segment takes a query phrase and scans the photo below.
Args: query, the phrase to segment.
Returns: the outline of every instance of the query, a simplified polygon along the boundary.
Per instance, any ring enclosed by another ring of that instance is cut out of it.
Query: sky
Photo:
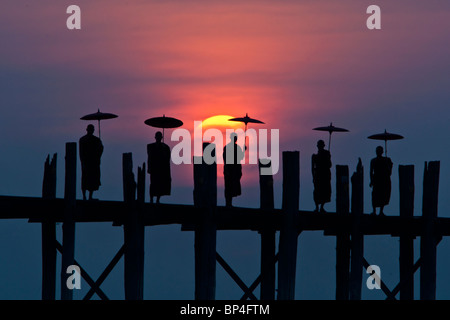
[[[394,162],[391,203],[386,208],[386,215],[398,215],[398,164],[415,165],[415,215],[421,215],[421,186],[425,161],[439,160],[441,164],[439,203],[439,216],[449,216],[449,174],[448,129],[450,97],[450,65],[449,58],[450,2],[442,0],[417,1],[305,0],[233,0],[97,1],[2,0],[0,11],[0,185],[0,195],[41,196],[44,161],[48,154],[57,153],[57,197],[63,197],[65,142],[78,142],[89,122],[78,120],[84,115],[100,110],[117,114],[117,119],[101,121],[101,135],[105,149],[102,159],[102,186],[95,196],[107,200],[122,200],[121,153],[132,152],[135,172],[146,160],[146,144],[152,142],[156,129],[145,125],[143,120],[164,114],[182,119],[184,128],[193,133],[195,122],[219,115],[238,117],[246,115],[264,121],[264,125],[249,125],[254,129],[279,130],[279,150],[300,150],[300,210],[314,210],[310,159],[319,138],[328,141],[328,134],[311,129],[332,123],[351,132],[332,135],[333,189],[332,202],[325,207],[334,211],[334,165],[348,165],[351,175],[360,157],[365,169],[365,210],[370,213],[369,163],[379,142],[367,139],[369,135],[386,131],[402,134],[405,139],[388,143],[389,155]],[[194,295],[193,232],[180,232],[180,226],[146,227],[145,276],[144,298],[149,299],[192,299]],[[40,299],[40,226],[26,221],[2,220],[0,224],[0,282],[0,299]],[[335,287],[335,238],[325,236],[320,232],[303,232],[299,238],[296,286],[296,299],[333,299]],[[106,223],[77,225],[76,259],[95,279],[124,242],[122,229]],[[259,235],[254,232],[219,231],[217,237],[217,250],[249,286],[259,273]],[[381,267],[382,278],[391,290],[398,282],[398,238],[387,236],[369,236],[365,242],[365,258]],[[162,202],[192,204],[192,165],[172,165],[172,196],[162,198]],[[243,195],[233,201],[236,206],[259,207],[258,172],[255,165],[244,165],[242,184]],[[445,238],[438,247],[438,270],[437,299],[450,299],[450,293],[445,287],[450,260],[445,255],[450,245]],[[217,299],[239,299],[241,291],[218,265],[217,270]],[[121,261],[101,288],[113,299],[123,299],[123,265]],[[81,30],[68,30],[66,8],[74,3],[81,7]],[[374,3],[381,7],[381,30],[368,30],[366,8]],[[281,207],[282,167],[275,179],[275,207]],[[363,288],[363,299],[383,299],[383,293]],[[218,205],[225,204],[220,166],[218,172]],[[75,298],[81,298],[88,289],[85,283],[80,292],[75,292]],[[173,131],[167,130],[165,141],[172,147],[177,143],[168,139]],[[416,239],[416,260],[419,243]]]

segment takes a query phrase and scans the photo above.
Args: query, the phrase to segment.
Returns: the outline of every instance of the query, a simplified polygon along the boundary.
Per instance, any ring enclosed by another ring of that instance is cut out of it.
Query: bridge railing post
[[[336,236],[336,300],[349,300],[349,281],[350,259],[350,232],[343,230],[339,230]],[[349,214],[349,171],[347,165],[336,165],[336,209],[337,215],[343,216]]]
[[[438,193],[439,181],[440,161],[432,161],[425,164],[423,188],[423,207],[422,211],[423,221],[423,226],[420,245],[420,251],[422,262],[420,273],[420,300],[436,300],[436,255],[437,237],[435,225],[437,217],[438,205]]]
[[[414,300],[414,238],[416,237],[406,230],[400,230],[400,255],[399,259],[400,267],[400,300]],[[414,214],[414,165],[399,165],[399,183],[400,205],[400,217],[407,219],[412,218]]]
[[[134,177],[132,155],[131,153],[124,153],[122,158],[123,172],[123,183],[124,201],[127,207],[127,210],[124,222],[124,238],[125,246],[124,265],[125,297],[126,300],[143,300],[143,282],[144,260],[144,227],[142,219],[142,212],[140,211],[136,202],[136,183]],[[141,184],[139,187],[140,197],[139,201],[142,201],[142,170],[138,170],[139,174],[138,180]]]
[[[64,220],[62,228],[63,230],[63,244],[61,270],[61,300],[73,300],[73,290],[68,287],[67,282],[69,275],[67,272],[67,268],[74,263],[75,237],[75,229],[74,212],[76,204],[76,178],[77,156],[77,145],[75,142],[66,143],[65,168],[65,182],[64,195],[65,203]]]
[[[275,280],[276,276],[275,265],[275,238],[276,232],[274,227],[267,224],[265,224],[265,229],[260,230],[261,238],[261,273],[260,296],[260,300],[275,300]],[[260,172],[259,176],[260,190],[260,208],[264,210],[269,210],[274,209],[274,202],[273,179],[273,175],[261,175],[261,168],[271,168],[271,161],[267,159],[260,159],[259,164]],[[265,215],[273,214],[268,212],[264,212]]]
[[[300,168],[299,151],[286,151],[282,153],[283,161],[283,186],[282,205],[283,213],[280,230],[279,251],[278,274],[278,300],[294,300],[295,296],[295,289],[296,267],[299,228],[298,223],[299,199],[300,185],[299,180]]]
[[[56,282],[56,260],[57,256],[56,241],[56,225],[55,221],[44,217],[43,221],[41,224],[42,250],[42,300],[55,300]],[[56,199],[56,172],[57,156],[56,152],[53,156],[51,162],[49,155],[47,158],[44,167],[44,173],[42,193],[42,199]]]
[[[351,245],[350,277],[350,283],[349,300],[361,300],[362,279],[363,271],[364,236],[361,230],[361,220],[364,208],[364,168],[362,165],[360,158],[357,167],[351,178],[352,188],[351,206],[352,222]]]
[[[195,300],[215,300],[216,278],[216,237],[217,231],[216,220],[217,190],[217,165],[215,160],[210,164],[205,161],[204,154],[202,157],[194,157],[194,206],[198,208],[198,212],[195,227],[195,238],[194,242],[195,252]],[[215,158],[215,146],[208,143],[203,143],[203,150],[211,150],[211,158]]]

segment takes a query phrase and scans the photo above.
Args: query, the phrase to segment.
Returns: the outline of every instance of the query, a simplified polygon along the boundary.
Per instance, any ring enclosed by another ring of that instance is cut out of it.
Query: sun
[[[243,124],[240,122],[233,121],[229,121],[229,119],[235,118],[233,116],[227,115],[215,115],[203,120],[201,124],[203,129],[215,128],[221,130],[230,129],[234,129],[243,128]]]
[[[217,157],[221,157],[222,148],[227,142],[227,130],[232,130],[234,131],[239,129],[244,130],[244,124],[240,122],[232,121],[228,120],[235,117],[228,115],[216,115],[207,118],[200,122],[200,121],[195,125],[194,132],[194,145],[202,145],[202,143],[207,141],[210,142],[209,138],[205,137],[206,132],[213,129],[218,130],[222,134],[222,138],[217,138],[221,140],[216,142],[216,135],[212,141],[214,143],[218,146]]]

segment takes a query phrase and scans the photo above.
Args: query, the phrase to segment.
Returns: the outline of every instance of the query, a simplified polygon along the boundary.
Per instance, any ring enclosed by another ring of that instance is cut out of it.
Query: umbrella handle
[[[100,124],[100,120],[98,120],[98,127],[99,135],[99,139],[101,139],[101,135]]]
[[[246,135],[247,127],[247,123],[245,124],[244,139],[244,154],[246,150],[247,149],[246,146]]]
[[[331,151],[331,136],[332,132],[330,132],[329,137],[329,146],[328,150]]]

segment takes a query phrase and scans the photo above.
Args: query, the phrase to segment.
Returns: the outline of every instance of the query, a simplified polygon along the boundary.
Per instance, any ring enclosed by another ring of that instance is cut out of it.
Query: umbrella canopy
[[[330,152],[331,142],[331,134],[334,132],[349,132],[349,130],[343,128],[335,127],[331,122],[329,126],[328,126],[313,128],[313,130],[320,131],[325,131],[329,132],[329,150]]]
[[[404,138],[404,137],[398,134],[390,133],[385,130],[384,133],[375,134],[368,137],[368,139],[377,140],[381,140],[385,141],[385,153],[387,157],[387,141],[390,140],[399,140]]]
[[[161,128],[163,129],[163,140],[164,138],[164,129],[169,128],[175,128],[179,127],[183,125],[183,123],[181,120],[171,117],[167,117],[164,115],[161,117],[156,117],[150,118],[144,121],[145,124],[152,127]]]
[[[79,119],[83,120],[94,121],[94,120],[98,121],[99,131],[99,138],[100,136],[100,121],[103,120],[111,119],[119,117],[117,115],[110,113],[106,113],[100,112],[99,108],[98,111],[95,113],[89,114],[84,116]]]
[[[265,123],[259,120],[248,117],[248,113],[247,112],[245,117],[239,117],[230,119],[227,121],[232,121],[243,122],[245,125],[245,129],[244,133],[245,133],[244,139],[245,143],[245,149],[246,147],[246,135],[247,127],[248,123],[252,123],[263,124]]]
[[[162,128],[175,128],[179,127],[183,125],[183,123],[181,120],[163,115],[162,117],[158,117],[150,118],[144,121],[145,124],[153,127]]]
[[[229,121],[233,121],[244,122],[247,127],[248,122],[249,123],[256,123],[263,124],[265,123],[259,120],[248,117],[248,113],[247,112],[245,117],[241,117],[229,119]]]

